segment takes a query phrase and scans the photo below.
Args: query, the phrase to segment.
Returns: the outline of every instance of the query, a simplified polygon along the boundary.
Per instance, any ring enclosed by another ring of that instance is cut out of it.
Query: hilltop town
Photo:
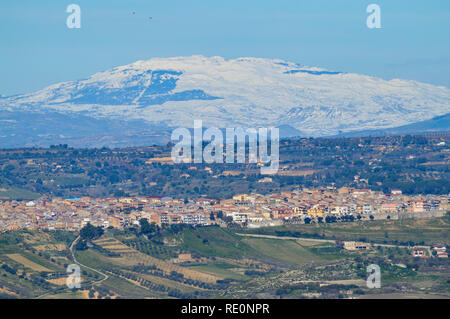
[[[398,136],[326,139],[297,139],[280,141],[280,168],[275,175],[261,175],[262,163],[238,164],[175,163],[170,156],[171,145],[115,149],[76,149],[63,145],[41,148],[0,150],[0,294],[0,298],[212,298],[362,298],[368,294],[382,295],[448,296],[448,242],[450,189],[448,165],[450,161],[450,134],[437,134],[426,136]],[[79,291],[66,287],[67,267],[74,263],[82,265],[83,282]],[[375,291],[366,287],[367,265],[378,264],[383,272],[383,286]]]
[[[88,223],[105,228],[111,227],[119,229],[139,224],[139,220],[144,219],[157,225],[184,224],[198,226],[217,224],[224,226],[236,226],[254,228],[287,224],[297,224],[347,222],[359,220],[368,220],[442,217],[449,209],[449,195],[404,195],[401,190],[393,190],[388,194],[367,189],[320,187],[319,188],[295,190],[272,194],[238,194],[229,199],[218,200],[205,198],[185,199],[157,196],[145,196],[110,198],[94,198],[86,197],[66,199],[56,197],[51,199],[44,197],[31,201],[0,201],[0,230],[37,229],[78,231]]]

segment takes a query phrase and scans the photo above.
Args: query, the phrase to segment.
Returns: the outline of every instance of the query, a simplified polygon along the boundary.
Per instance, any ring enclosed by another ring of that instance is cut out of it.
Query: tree
[[[99,226],[100,227],[96,227],[88,223],[87,225],[83,227],[80,231],[80,237],[84,240],[93,240],[102,236],[104,232],[102,228]]]
[[[231,216],[227,216],[221,219],[225,220],[223,221],[227,223],[232,223],[233,221],[233,217]]]
[[[139,220],[140,227],[141,229],[141,233],[147,235],[148,235],[156,231],[156,228],[154,223],[150,224],[146,218],[143,218]]]
[[[80,240],[80,242],[79,240],[75,246],[76,251],[77,250],[82,250],[80,251],[87,250],[88,248],[88,247],[85,240]]]

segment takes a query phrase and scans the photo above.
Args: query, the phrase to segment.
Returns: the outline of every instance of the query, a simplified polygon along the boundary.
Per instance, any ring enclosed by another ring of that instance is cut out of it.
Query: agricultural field
[[[259,251],[261,255],[271,260],[275,263],[279,262],[294,266],[301,266],[309,263],[320,262],[324,260],[321,256],[312,252],[309,248],[305,247],[293,240],[286,240],[288,241],[274,239],[254,238],[244,238],[243,241],[255,250]]]
[[[267,240],[247,239],[217,227],[198,229],[188,228],[175,235],[176,240],[168,240],[171,244],[165,246],[158,241],[152,241],[137,235],[116,231],[107,232],[100,238],[92,241],[88,249],[74,251],[77,261],[86,267],[82,267],[82,287],[83,293],[71,291],[65,285],[67,277],[65,270],[67,265],[73,263],[69,247],[76,234],[53,232],[8,232],[0,235],[0,278],[1,296],[24,298],[148,298],[205,297],[218,296],[231,286],[238,285],[253,278],[299,265],[301,258],[313,257],[313,253],[293,242],[280,243],[271,250],[261,252],[274,244]],[[194,260],[176,265],[171,258],[157,258],[164,254],[175,256],[175,252],[192,254]],[[137,250],[133,246],[154,248],[146,250]],[[288,256],[279,260],[280,255],[277,249]],[[109,276],[105,281],[100,273]],[[290,251],[293,246],[297,245],[297,250]]]
[[[16,187],[2,186],[0,184],[0,199],[4,198],[5,199],[13,198],[19,200],[33,200],[39,198],[41,195],[38,193],[29,190]]]
[[[350,223],[324,223],[308,225],[302,224],[262,228],[255,230],[248,230],[246,233],[282,236],[289,236],[303,238],[310,238],[337,239],[376,242],[380,243],[403,244],[421,244],[432,245],[437,243],[448,245],[450,244],[450,213],[445,216],[438,218],[422,219],[418,219],[359,221]]]
[[[61,289],[60,281],[67,276],[65,271],[66,265],[71,263],[69,259],[65,256],[67,247],[65,243],[60,240],[73,235],[61,233],[57,235],[45,232],[40,233],[24,231],[20,232],[17,231],[0,234],[0,295],[4,296],[9,295],[15,298],[33,298],[46,293],[49,291]],[[48,246],[49,250],[43,250],[43,246]]]
[[[195,270],[218,276],[225,278],[233,279],[238,281],[248,279],[250,278],[244,274],[246,269],[247,268],[242,268],[237,265],[218,263],[204,263],[206,264],[201,264],[189,266],[189,268]]]
[[[306,234],[311,237],[324,234],[330,238],[347,233],[353,224],[324,228],[320,225],[307,225],[309,229],[295,225],[276,228],[265,237],[254,237],[242,230],[231,230],[218,227],[187,227],[165,230],[158,234],[145,236],[135,229],[123,230],[108,229],[99,237],[88,241],[88,245],[68,249],[79,234],[59,231],[49,232],[14,231],[0,234],[0,298],[66,298],[73,299],[160,298],[359,298],[389,294],[419,295],[425,297],[435,294],[450,296],[449,285],[449,261],[435,258],[423,259],[413,259],[409,249],[395,246],[378,247],[365,251],[349,251],[335,245],[334,240],[318,241],[312,238],[277,236],[288,235]],[[375,239],[383,232],[377,227],[385,227],[401,241],[417,241],[413,229],[419,225],[423,227],[422,234],[429,234],[429,229],[439,232],[448,220],[444,219],[428,221],[373,222],[375,227],[366,232]],[[383,283],[382,289],[375,291],[367,289],[365,282],[367,277],[366,266],[374,263],[380,265]],[[68,289],[65,283],[68,275],[66,271],[67,265],[74,263],[72,253],[81,267],[81,289]],[[178,260],[178,253],[191,258]],[[427,235],[424,240],[432,240],[433,236]],[[361,236],[357,232],[352,239]]]
[[[28,259],[22,255],[20,254],[6,254],[7,257],[20,264],[27,268],[37,272],[50,272],[53,271],[49,269],[40,264],[34,262]]]
[[[173,271],[183,275],[183,277],[193,280],[198,280],[203,282],[214,283],[223,278],[192,270],[174,264],[139,252],[123,244],[117,240],[109,238],[96,241],[93,242],[102,248],[120,256],[116,257],[109,257],[108,260],[113,263],[117,263],[121,265],[130,267],[142,265],[149,267],[154,267],[160,270],[165,274],[170,275]]]

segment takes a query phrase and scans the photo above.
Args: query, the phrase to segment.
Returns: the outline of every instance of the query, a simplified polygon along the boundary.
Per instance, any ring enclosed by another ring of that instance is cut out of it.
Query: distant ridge
[[[168,128],[183,127],[192,127],[194,120],[202,120],[204,127],[255,127],[279,127],[281,136],[323,137],[345,134],[396,134],[402,132],[426,131],[442,122],[408,126],[450,113],[450,88],[401,79],[386,80],[370,76],[323,69],[277,59],[249,58],[226,59],[219,57],[192,56],[188,57],[156,58],[110,69],[83,79],[55,84],[35,92],[5,97],[0,97],[0,147],[42,146],[61,143],[65,140],[80,146],[93,147],[103,143],[107,146],[133,146],[155,142],[162,143],[170,136]]]
[[[332,137],[349,137],[372,136],[399,135],[412,134],[442,133],[446,133],[450,132],[450,113],[440,116],[435,117],[431,119],[407,125],[392,128],[377,130],[365,130],[352,132],[348,132],[339,134]]]

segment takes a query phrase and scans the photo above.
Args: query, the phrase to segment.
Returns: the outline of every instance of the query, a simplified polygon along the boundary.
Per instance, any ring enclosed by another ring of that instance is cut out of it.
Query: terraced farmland
[[[125,245],[119,241],[113,238],[104,238],[94,241],[94,243],[102,248],[121,256],[119,257],[109,257],[108,261],[124,266],[139,266],[137,265],[153,266],[161,270],[166,274],[170,275],[173,271],[182,274],[185,278],[210,283],[214,283],[224,278],[222,277],[201,272],[184,267],[146,255]]]
[[[11,259],[21,264],[27,268],[39,272],[50,272],[53,271],[47,268],[28,259],[22,255],[20,254],[7,254],[6,256]]]

